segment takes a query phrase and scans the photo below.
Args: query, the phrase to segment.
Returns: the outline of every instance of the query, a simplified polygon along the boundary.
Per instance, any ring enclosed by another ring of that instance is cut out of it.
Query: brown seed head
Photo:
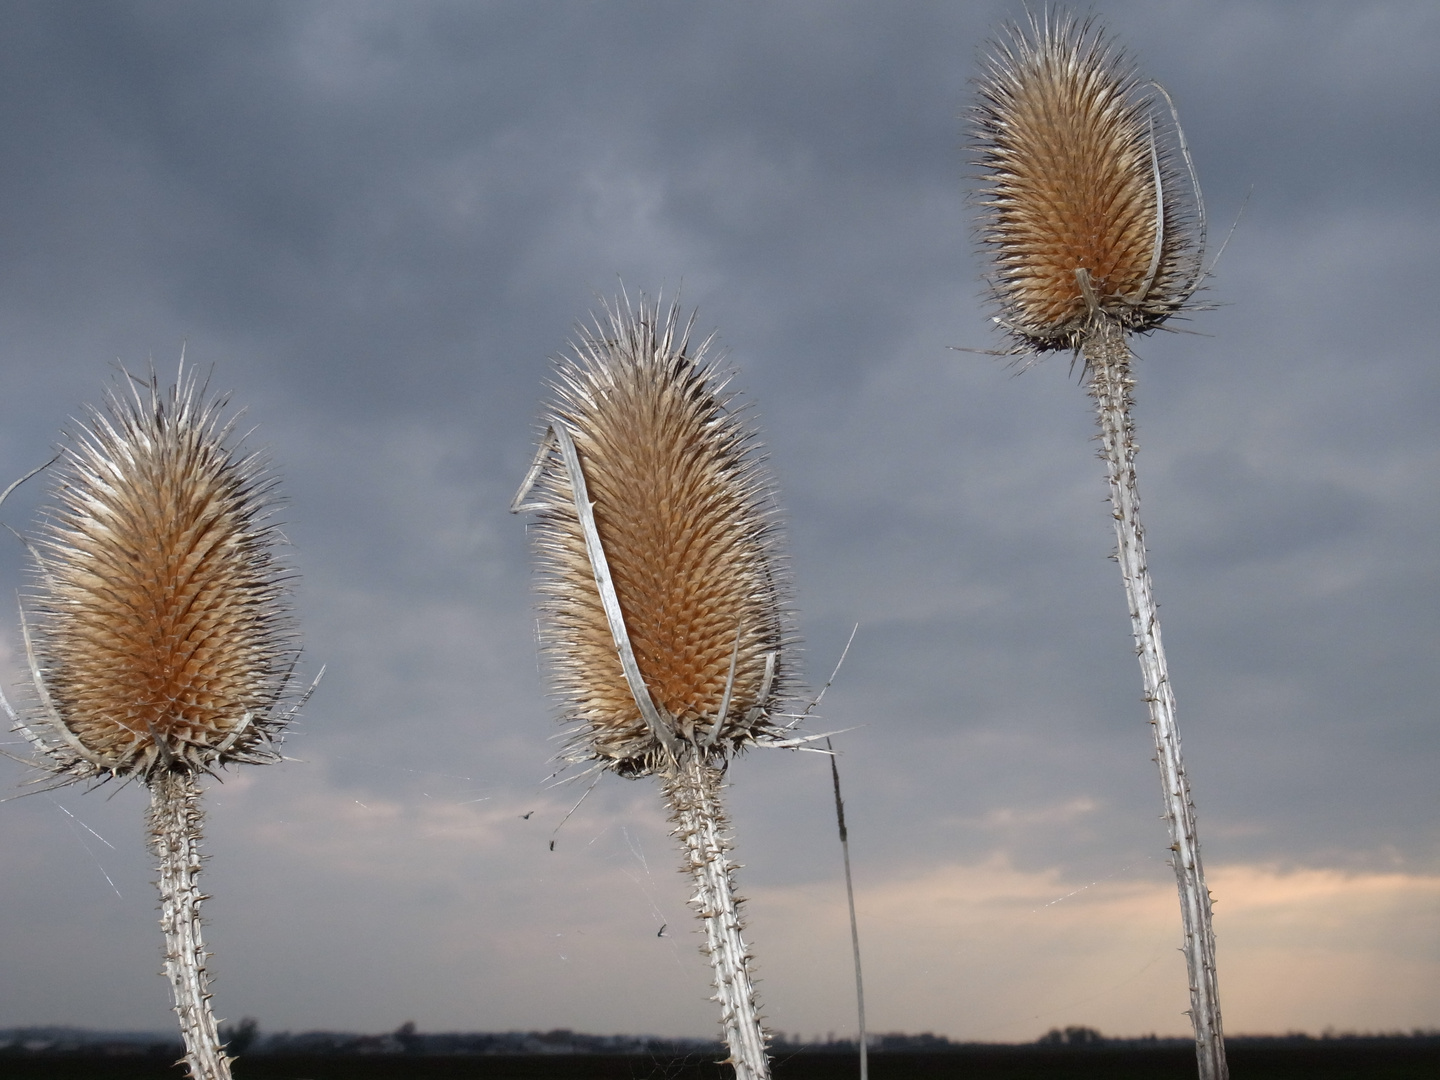
[[[638,312],[618,305],[591,329],[582,327],[571,356],[560,359],[547,423],[565,426],[575,444],[617,597],[641,675],[666,729],[674,738],[724,754],[763,735],[789,676],[782,652],[789,641],[784,582],[777,566],[773,496],[754,435],[731,408],[723,382],[705,358],[707,342],[694,347],[674,305],[664,315],[642,299]],[[553,456],[537,484],[543,506],[535,530],[543,600],[542,641],[565,718],[578,725],[571,752],[628,775],[650,772],[661,760],[663,747],[646,725],[624,675],[589,557],[566,468]],[[723,729],[715,733],[733,656],[735,672]]]
[[[153,376],[147,388],[126,396],[114,392],[66,445],[50,508],[33,547],[38,560],[32,662],[43,711],[36,726],[63,770],[75,775],[138,775],[147,781],[165,770],[200,771],[230,761],[273,760],[272,738],[287,717],[275,715],[297,654],[284,597],[286,574],[273,557],[277,528],[267,523],[273,482],[255,456],[236,457],[225,445],[232,429],[218,420],[223,400],[201,403],[193,378],[162,394]]]
[[[979,164],[987,171],[976,199],[982,210],[978,236],[995,263],[992,286],[999,310],[997,321],[1018,338],[1023,352],[1077,347],[1098,319],[1111,320],[1134,332],[1154,329],[1184,305],[1196,288],[1203,237],[1203,211],[1173,112],[1158,107],[1158,88],[1139,79],[1132,62],[1091,21],[1077,22],[1068,15],[1047,13],[1024,29],[1016,26],[992,46],[973,119]]]

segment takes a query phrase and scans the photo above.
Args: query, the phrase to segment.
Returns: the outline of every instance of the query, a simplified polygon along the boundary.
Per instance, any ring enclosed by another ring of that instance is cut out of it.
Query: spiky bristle
[[[270,741],[282,719],[274,713],[297,654],[285,600],[285,572],[272,555],[278,530],[268,521],[272,481],[255,456],[236,457],[225,445],[231,429],[218,419],[223,400],[202,401],[192,377],[163,394],[154,377],[131,395],[110,393],[104,412],[94,410],[66,447],[50,510],[33,546],[38,559],[37,585],[32,591],[35,676],[43,707],[36,728],[48,733],[53,757],[74,773],[151,776],[162,770],[198,771],[232,760],[268,760],[274,756]]]
[[[1130,61],[1093,23],[1050,12],[993,44],[973,120],[979,162],[987,172],[977,198],[982,208],[980,240],[996,264],[992,285],[999,309],[998,321],[1017,337],[1024,350],[1074,349],[1097,319],[1107,318],[1135,331],[1151,330],[1175,313],[1193,293],[1199,276],[1200,210],[1197,189],[1182,167],[1178,130]]]
[[[663,722],[676,738],[726,752],[765,731],[771,709],[786,681],[784,583],[775,563],[777,538],[771,487],[761,467],[754,435],[729,406],[723,380],[705,360],[706,342],[694,347],[674,305],[664,314],[642,299],[638,311],[619,304],[572,344],[573,356],[561,359],[548,423],[565,425],[577,449],[596,522],[639,670]],[[626,773],[647,772],[656,765],[659,745],[642,718],[619,662],[565,469],[551,466],[539,480],[545,504],[536,528],[544,617],[542,636],[566,719],[580,725],[573,751]],[[733,658],[736,672],[723,730],[713,736]],[[767,686],[767,653],[774,667]]]

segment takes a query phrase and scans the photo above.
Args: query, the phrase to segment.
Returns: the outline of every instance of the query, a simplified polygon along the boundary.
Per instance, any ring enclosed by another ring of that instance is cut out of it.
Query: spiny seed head
[[[980,242],[995,263],[991,283],[998,310],[996,321],[1018,338],[1019,352],[1077,348],[1098,320],[1110,320],[1131,331],[1154,330],[1188,301],[1199,281],[1204,212],[1173,110],[1159,106],[1163,90],[1140,79],[1131,60],[1091,21],[1048,12],[1024,28],[1012,26],[991,47],[973,115],[976,148],[985,186],[978,192]]]
[[[724,382],[705,357],[709,340],[694,347],[674,305],[665,314],[642,298],[638,311],[619,303],[572,341],[572,355],[560,358],[546,423],[563,427],[573,439],[616,594],[641,675],[670,738],[704,748],[707,756],[725,755],[772,730],[771,714],[790,680],[784,650],[791,642],[784,573],[777,560],[778,534],[771,486],[754,433],[732,407]],[[534,532],[542,596],[542,639],[564,718],[576,726],[569,753],[630,776],[648,773],[665,760],[664,747],[647,725],[626,680],[587,548],[567,469],[553,453],[537,483],[540,513]],[[722,729],[715,733],[733,657],[734,679]]]
[[[193,377],[162,393],[152,373],[149,385],[109,394],[104,411],[93,410],[64,448],[49,508],[32,547],[38,563],[27,636],[41,709],[35,732],[62,772],[75,776],[137,776],[149,782],[165,771],[206,771],[225,762],[274,760],[273,739],[288,716],[276,714],[298,653],[285,599],[287,573],[273,555],[279,528],[269,521],[274,480],[255,455],[238,456],[226,447],[233,424],[221,424],[222,398],[203,402]]]

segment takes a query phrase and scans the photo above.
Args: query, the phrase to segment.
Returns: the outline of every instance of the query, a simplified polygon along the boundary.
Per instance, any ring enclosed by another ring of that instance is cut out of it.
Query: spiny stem
[[[1205,883],[1194,806],[1183,764],[1175,707],[1147,563],[1134,460],[1137,449],[1131,412],[1133,380],[1130,375],[1130,353],[1124,329],[1103,317],[1082,345],[1089,373],[1089,392],[1096,403],[1112,501],[1118,558],[1128,598],[1132,628],[1142,672],[1164,792],[1165,816],[1171,830],[1172,865],[1177,876],[1198,1065],[1200,1080],[1228,1080],[1219,1001],[1210,895]]]
[[[848,831],[845,823],[844,808],[836,759],[830,739],[826,738],[826,748],[831,751],[829,756],[836,810],[838,831],[842,848],[855,970],[859,1032],[859,1054],[860,1080],[868,1080],[868,1050],[861,959],[848,844]]]
[[[731,841],[727,831],[728,822],[720,800],[721,770],[705,762],[698,751],[688,745],[664,773],[664,790],[685,852],[684,863],[694,880],[696,893],[692,900],[702,920],[706,937],[705,949],[711,960],[724,1031],[736,1080],[768,1080],[770,1073],[754,987],[748,968],[750,956],[742,936],[741,901],[734,896],[733,869],[728,857]]]
[[[165,973],[170,981],[186,1051],[186,1060],[193,1080],[230,1080],[229,1059],[222,1048],[211,1006],[199,907],[204,898],[197,881],[201,865],[200,845],[203,819],[197,782],[191,773],[164,771],[150,784],[152,797],[148,818],[151,845],[158,858],[161,923],[165,938]]]

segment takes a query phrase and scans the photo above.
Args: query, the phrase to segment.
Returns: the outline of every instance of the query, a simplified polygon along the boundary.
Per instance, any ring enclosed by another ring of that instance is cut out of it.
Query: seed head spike
[[[1131,59],[1092,21],[1048,11],[1022,27],[1014,25],[992,45],[972,119],[983,186],[975,197],[981,208],[979,239],[995,266],[991,285],[998,321],[1016,340],[1019,353],[1078,348],[1099,320],[1112,321],[1132,333],[1156,329],[1188,302],[1202,275],[1203,211],[1181,135],[1163,90],[1139,77]]]
[[[137,776],[148,784],[162,771],[207,772],[228,762],[275,760],[275,741],[288,714],[279,709],[298,653],[285,597],[287,572],[272,553],[278,531],[270,520],[274,481],[259,458],[227,448],[234,424],[221,421],[224,398],[203,399],[204,389],[189,375],[163,393],[153,372],[148,382],[132,381],[131,393],[110,392],[103,410],[93,410],[65,446],[49,509],[31,547],[37,563],[24,630],[40,707],[33,728],[60,772],[73,778]]]
[[[552,432],[516,503],[518,508],[540,510],[535,532],[543,611],[542,638],[565,719],[577,725],[570,752],[631,776],[655,771],[684,744],[697,746],[705,756],[724,756],[771,731],[770,711],[785,689],[788,668],[780,659],[789,640],[785,582],[777,563],[773,497],[756,441],[706,355],[709,342],[691,343],[691,327],[674,304],[664,311],[642,299],[636,309],[621,301],[580,332],[552,381],[554,396],[545,419]]]

